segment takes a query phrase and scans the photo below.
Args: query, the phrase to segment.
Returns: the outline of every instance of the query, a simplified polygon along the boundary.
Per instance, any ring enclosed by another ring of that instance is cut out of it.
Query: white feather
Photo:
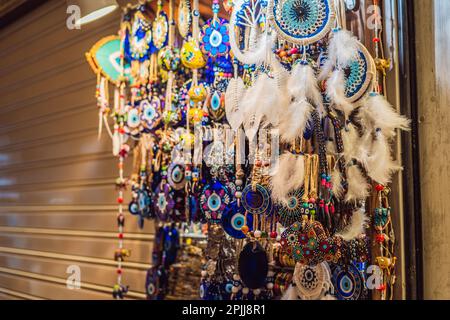
[[[376,138],[372,146],[371,153],[368,157],[367,161],[365,165],[367,169],[368,174],[370,178],[378,183],[385,185],[390,183],[393,174],[403,168],[393,161],[391,154],[391,149],[389,143],[383,134],[378,133]]]
[[[271,60],[271,66],[274,78],[276,79],[277,84],[278,88],[285,90],[286,85],[290,75],[287,69],[279,62],[278,58],[274,55],[272,55]]]
[[[343,70],[335,70],[331,75],[327,82],[326,87],[326,93],[332,102],[335,109],[342,111],[347,119],[350,114],[354,109],[354,107],[352,103],[348,101],[346,97],[345,90],[345,76]]]
[[[313,68],[309,64],[303,65],[305,64],[298,63],[293,69],[287,83],[288,87],[288,92],[299,100],[299,99],[306,98],[310,100],[318,110],[320,116],[323,117],[325,114],[325,110],[323,106],[323,98],[318,86],[316,77]]]
[[[358,55],[358,48],[360,44],[357,38],[349,31],[341,29],[333,30],[331,39],[329,43],[328,50],[328,55],[329,59],[336,67],[340,68],[344,68],[348,66],[352,60],[356,59]]]
[[[243,119],[243,110],[239,107],[239,103],[244,95],[245,91],[245,87],[242,79],[238,77],[239,78],[232,78],[230,81],[225,94],[225,109],[226,115],[228,122],[233,130],[237,130],[241,126]]]
[[[355,128],[352,124],[348,124],[342,132],[342,138],[344,149],[344,157],[346,161],[347,162],[348,162],[354,159],[358,149],[357,146],[358,137],[358,133]]]
[[[353,212],[350,222],[345,229],[340,232],[336,233],[336,236],[341,237],[345,241],[351,241],[356,239],[360,236],[365,233],[366,226],[369,220],[363,209],[358,209]]]
[[[282,142],[289,143],[293,141],[297,138],[303,135],[307,124],[313,110],[313,107],[305,99],[300,101],[294,101],[287,107],[287,111],[282,115],[280,120],[279,125],[280,138]]]
[[[287,290],[284,293],[281,299],[281,300],[288,301],[299,300],[299,298],[296,290],[294,286],[291,284]]]
[[[279,159],[278,167],[271,174],[271,195],[274,202],[283,203],[287,203],[288,199],[288,194],[293,191],[300,189],[304,185],[305,171],[305,167],[304,156],[297,156],[290,153],[284,153]]]
[[[367,126],[372,126],[373,129],[381,129],[384,135],[389,139],[395,136],[395,129],[406,130],[410,130],[410,120],[398,113],[386,99],[384,96],[373,93],[365,101],[362,108],[360,117]]]
[[[348,203],[355,203],[359,201],[365,200],[369,195],[370,186],[367,181],[367,180],[363,175],[361,171],[358,167],[353,165],[347,168],[347,175],[348,191],[344,200]]]
[[[344,189],[342,185],[342,175],[338,169],[334,169],[331,175],[332,191],[334,196],[338,199],[342,199],[344,195]]]

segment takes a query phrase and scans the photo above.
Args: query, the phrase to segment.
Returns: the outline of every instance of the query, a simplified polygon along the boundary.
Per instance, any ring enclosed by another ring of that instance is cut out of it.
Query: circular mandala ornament
[[[189,33],[190,27],[192,21],[191,10],[190,0],[182,0],[179,2],[178,11],[177,22],[178,30],[180,34],[183,38],[187,37]]]
[[[185,177],[185,169],[184,165],[176,163],[172,163],[169,167],[168,172],[168,182],[173,189],[178,190],[182,190],[185,186],[186,182]]]
[[[273,18],[275,28],[279,36],[295,44],[306,45],[316,42],[324,37],[330,31],[334,24],[335,18],[334,2],[331,0],[274,0],[269,2],[271,6],[269,9],[270,14]]]
[[[248,184],[244,189],[242,193],[242,204],[247,211],[252,214],[262,215],[263,214],[269,216],[272,212],[273,206],[269,191],[262,185],[257,184],[254,188],[252,184]]]
[[[360,272],[353,264],[351,264],[344,266],[336,266],[333,272],[333,284],[335,289],[336,295],[339,300],[358,300],[361,296],[363,292],[364,286],[364,282]]]
[[[221,223],[224,230],[228,235],[234,238],[239,239],[243,239],[247,236],[242,231],[242,226],[247,226],[251,232],[253,225],[253,218],[251,214],[247,214],[247,218],[245,215],[245,211],[242,206],[238,206],[236,201],[234,201],[226,208],[222,216]]]
[[[299,263],[296,264],[294,272],[293,279],[298,296],[303,300],[317,300],[323,297],[328,290],[331,286],[331,279],[329,267],[327,263],[323,261],[323,263],[313,266],[304,265]]]
[[[218,181],[216,181],[211,184],[206,185],[203,189],[200,198],[200,207],[206,219],[212,223],[220,223],[222,215],[226,208],[229,204],[231,200],[231,195],[227,187]]]
[[[158,217],[161,221],[166,221],[175,205],[174,201],[170,193],[170,188],[169,184],[165,183],[158,186],[154,193],[153,202],[155,212]]]
[[[163,48],[167,43],[168,37],[168,30],[169,28],[167,15],[163,12],[161,11],[157,16],[154,21],[152,26],[153,32],[153,45],[159,50]]]
[[[355,103],[360,100],[373,90],[373,80],[376,73],[376,66],[372,57],[366,48],[362,44],[358,42],[359,45],[357,58],[350,62],[349,66],[344,70],[345,74],[345,94],[349,102]]]
[[[224,19],[220,18],[216,19],[213,18],[208,20],[205,24],[202,29],[201,38],[201,47],[203,52],[210,57],[214,58],[220,56],[224,56],[228,54],[229,50],[229,42],[230,40],[228,32],[228,21]]]
[[[296,222],[301,221],[302,217],[302,198],[304,193],[303,189],[300,189],[289,193],[288,196],[287,203],[281,203],[277,204],[278,220],[284,227],[288,227],[292,225],[292,224]]]

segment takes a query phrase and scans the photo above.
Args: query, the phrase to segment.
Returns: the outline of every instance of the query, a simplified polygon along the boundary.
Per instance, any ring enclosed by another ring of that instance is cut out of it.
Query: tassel
[[[375,140],[373,143],[370,156],[368,158],[365,166],[371,179],[383,185],[386,185],[390,183],[393,174],[402,169],[402,167],[395,163],[392,158],[391,153],[391,149],[389,143],[384,135],[379,131]]]
[[[343,70],[335,70],[331,75],[327,82],[326,89],[326,93],[332,102],[334,108],[343,112],[347,121],[349,116],[354,109],[354,106],[348,100],[345,93],[345,76]]]
[[[354,165],[347,168],[347,175],[348,191],[345,200],[348,203],[355,203],[359,201],[367,199],[369,195],[370,186],[358,167]]]
[[[284,293],[281,299],[282,300],[286,301],[290,301],[299,300],[299,298],[296,290],[294,286],[291,284],[287,290]]]
[[[343,230],[334,236],[340,237],[345,241],[351,241],[357,239],[361,235],[365,233],[365,229],[367,224],[369,220],[363,209],[359,209],[353,212],[350,224]]]
[[[279,164],[274,172],[271,176],[271,195],[274,202],[287,204],[288,198],[288,194],[291,192],[299,189],[303,186],[305,173],[305,165],[304,156],[297,156],[290,153],[285,153],[280,157]]]
[[[245,93],[245,87],[243,81],[240,77],[232,78],[230,81],[225,94],[225,109],[226,115],[228,122],[233,130],[238,130],[241,125],[242,125],[243,119],[242,109],[238,107],[240,102]]]
[[[410,120],[398,113],[386,99],[385,97],[377,93],[371,93],[370,95],[364,103],[358,116],[362,124],[374,130],[379,129],[381,130],[388,140],[394,137],[396,133],[395,130],[398,129],[406,131],[410,130]]]

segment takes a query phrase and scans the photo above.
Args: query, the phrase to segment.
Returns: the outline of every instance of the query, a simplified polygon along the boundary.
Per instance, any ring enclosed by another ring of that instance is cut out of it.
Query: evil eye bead
[[[144,108],[146,109],[143,109],[143,118],[147,121],[152,121],[156,116],[156,111],[154,107],[155,106],[149,105]]]
[[[215,211],[214,212],[219,210],[221,206],[221,202],[222,204],[220,197],[215,193],[214,193],[209,197],[208,202],[208,206],[211,211]]]
[[[139,126],[140,122],[139,114],[137,109],[133,109],[128,112],[127,123],[127,125],[131,128],[135,128]]]
[[[231,226],[236,230],[241,230],[242,228],[245,224],[245,216],[241,214],[236,214],[232,217],[231,222]]]

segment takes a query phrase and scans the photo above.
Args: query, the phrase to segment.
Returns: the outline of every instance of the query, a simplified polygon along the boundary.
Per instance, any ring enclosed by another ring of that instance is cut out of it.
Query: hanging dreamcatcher
[[[254,215],[268,215],[272,214],[273,204],[271,200],[270,193],[268,189],[262,185],[258,184],[255,185],[249,184],[244,189],[242,193],[242,204],[245,209],[250,213]]]
[[[273,17],[275,29],[280,37],[295,44],[306,45],[316,42],[324,37],[330,31],[333,26],[335,17],[334,6],[333,0],[271,0],[269,3],[269,16]]]
[[[266,25],[266,17],[267,1],[263,0],[238,0],[234,2],[229,24],[229,35],[231,50],[233,54],[241,63],[250,65],[255,64],[259,64],[265,60],[267,52],[271,50],[274,38],[268,33],[268,29]]]
[[[294,289],[298,297],[303,300],[318,300],[323,299],[332,287],[330,269],[327,263],[323,262],[315,266],[310,266],[297,263],[294,271],[293,278],[293,283],[295,283],[295,287]]]

